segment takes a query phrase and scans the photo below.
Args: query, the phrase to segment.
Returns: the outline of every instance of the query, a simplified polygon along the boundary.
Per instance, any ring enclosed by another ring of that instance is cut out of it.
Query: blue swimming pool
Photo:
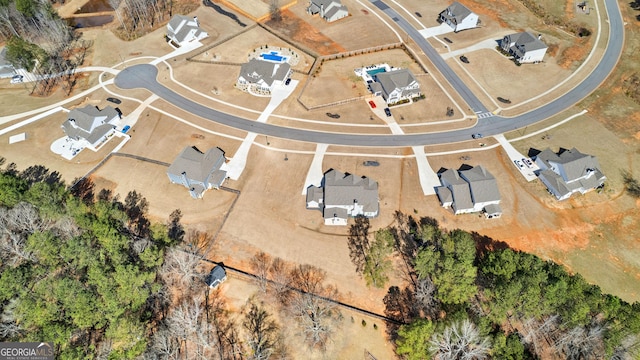
[[[265,60],[266,60],[278,62],[282,62],[284,58],[283,56],[280,56],[272,53],[268,54],[263,53],[263,54],[259,55]]]
[[[387,71],[383,68],[379,68],[375,69],[367,71],[367,73],[371,76],[375,75],[379,73],[385,72]]]

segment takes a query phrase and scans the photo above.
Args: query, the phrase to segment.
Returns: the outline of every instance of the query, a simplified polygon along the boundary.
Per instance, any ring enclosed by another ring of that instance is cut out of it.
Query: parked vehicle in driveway
[[[515,165],[520,169],[522,170],[524,167],[523,163],[519,160],[514,160]]]
[[[533,164],[531,160],[527,158],[523,158],[522,161],[527,167],[531,168]]]
[[[368,102],[372,109],[375,109],[376,107],[376,105],[374,101],[372,100],[371,100]]]
[[[385,108],[384,111],[386,115],[386,116],[390,117],[391,116],[391,112],[389,108]]]
[[[291,78],[289,78],[285,81],[285,85],[289,85],[291,81]]]
[[[123,127],[122,132],[123,133],[127,133],[127,131],[132,127],[129,125],[127,125]]]
[[[15,75],[11,78],[10,82],[11,84],[22,83],[24,78],[23,75]]]

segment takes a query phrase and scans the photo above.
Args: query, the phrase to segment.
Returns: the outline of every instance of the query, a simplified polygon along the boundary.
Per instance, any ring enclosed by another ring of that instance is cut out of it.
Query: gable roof
[[[398,70],[384,72],[376,74],[377,83],[378,82],[382,85],[384,89],[390,92],[394,89],[401,89],[406,87],[417,81],[414,76],[408,69],[400,69]]]
[[[547,45],[543,42],[536,36],[529,32],[521,32],[508,35],[506,37],[509,44],[513,44],[510,48],[518,57],[522,57],[528,51],[532,51],[542,49],[548,49]]]
[[[461,178],[456,170],[449,169],[439,174],[442,184],[450,189],[454,204],[453,205],[455,209],[469,209],[473,207],[469,185],[465,180]]]
[[[253,83],[258,83],[262,80],[269,86],[271,86],[275,80],[284,81],[291,68],[288,63],[275,63],[261,60],[254,58],[241,66],[240,75],[242,77],[247,81]]]
[[[82,108],[77,108],[70,111],[65,122],[62,125],[65,134],[71,138],[78,139],[82,138],[93,144],[109,133],[109,132],[116,127],[108,122],[119,116],[118,111],[112,107],[108,106],[101,110],[94,106],[88,105]]]
[[[373,212],[378,210],[378,183],[364,176],[360,178],[350,174],[346,174],[334,169],[332,169],[324,175],[324,201],[325,207],[338,206],[345,206],[352,205],[356,200],[359,205],[362,205],[365,212]]]
[[[179,176],[184,172],[188,179],[202,183],[217,183],[212,180],[223,180],[226,176],[226,172],[220,169],[225,160],[224,152],[218,148],[211,148],[205,154],[194,147],[188,146],[183,150],[170,166],[166,172]]]
[[[460,22],[472,13],[472,11],[464,5],[456,1],[439,14],[450,20],[454,20],[456,24]]]
[[[224,268],[220,265],[216,265],[210,272],[207,278],[207,285],[212,286],[216,286],[216,285],[221,283],[222,282],[226,279],[226,272]]]
[[[169,22],[167,25],[167,35],[175,40],[180,43],[186,40],[189,33],[193,30],[195,30],[195,37],[197,38],[203,31],[199,28],[198,24],[194,18],[188,16],[182,15],[175,15]]]
[[[478,165],[470,169],[460,171],[461,176],[468,181],[474,203],[479,203],[500,200],[500,195],[495,177],[482,166]]]
[[[574,181],[587,175],[589,172],[597,170],[600,174],[600,166],[596,157],[582,153],[575,148],[561,151],[557,154],[547,148],[537,155],[536,158],[542,159],[547,167],[552,168],[554,164],[562,168],[558,174],[562,176],[565,182],[569,182]]]

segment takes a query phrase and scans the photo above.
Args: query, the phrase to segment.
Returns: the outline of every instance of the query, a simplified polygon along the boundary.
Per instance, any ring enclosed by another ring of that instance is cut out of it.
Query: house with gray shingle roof
[[[479,22],[478,15],[474,13],[468,8],[462,4],[456,1],[440,13],[438,19],[439,23],[446,23],[456,32],[477,27]]]
[[[455,215],[459,214],[478,212],[484,212],[487,218],[500,217],[502,212],[499,206],[501,198],[495,177],[483,167],[479,165],[475,167],[457,171],[452,169],[448,169],[439,173],[440,180],[442,186],[434,188],[438,197],[443,207],[452,209]]]
[[[409,69],[399,69],[395,70],[377,73],[373,77],[375,81],[369,85],[372,92],[376,95],[382,95],[382,96],[388,104],[393,104],[405,99],[412,99],[412,98],[421,96],[420,86],[415,77]]]
[[[170,181],[175,184],[180,184],[189,189],[190,195],[194,198],[202,198],[206,190],[213,188],[218,189],[222,184],[226,178],[226,171],[220,169],[226,161],[223,150],[217,148],[213,148],[204,153],[195,147],[188,146],[182,151],[166,171]]]
[[[314,15],[318,15],[322,18],[328,22],[332,22],[348,16],[349,15],[347,7],[341,4],[340,0],[311,0],[306,10],[308,14]]]
[[[503,50],[513,56],[515,61],[519,63],[537,63],[543,61],[543,59],[548,47],[541,40],[541,36],[536,36],[529,32],[521,32],[508,35],[505,36],[501,41],[500,45]]]
[[[291,76],[291,66],[287,63],[278,63],[252,58],[249,62],[242,65],[240,71],[236,84],[237,89],[251,93],[270,94],[274,86],[282,84]]]
[[[108,106],[101,110],[97,106],[88,105],[82,108],[77,108],[70,111],[65,122],[62,125],[62,129],[68,137],[74,140],[82,142],[85,146],[95,151],[113,135],[115,131],[115,124],[121,117],[120,112],[112,107]]]
[[[220,265],[216,265],[210,272],[206,279],[206,283],[210,288],[215,289],[227,279],[226,271],[223,266]]]
[[[167,25],[167,37],[177,45],[181,46],[189,42],[203,39],[207,37],[208,33],[202,30],[196,17],[191,17],[183,15],[175,15],[169,22]]]
[[[600,166],[596,157],[579,152],[576,148],[570,150],[562,149],[556,153],[547,148],[535,156],[534,160],[540,169],[537,173],[538,177],[545,185],[550,193],[554,195],[558,200],[564,200],[569,198],[573,194],[577,192],[584,193],[603,186],[606,178],[600,169]]]
[[[358,216],[373,217],[377,216],[379,212],[378,183],[364,176],[358,177],[351,174],[341,172],[337,170],[331,169],[324,174],[323,182],[321,187],[311,186],[307,189],[307,197],[306,201],[308,209],[318,209],[322,211],[325,225],[347,225],[348,217],[354,217]]]

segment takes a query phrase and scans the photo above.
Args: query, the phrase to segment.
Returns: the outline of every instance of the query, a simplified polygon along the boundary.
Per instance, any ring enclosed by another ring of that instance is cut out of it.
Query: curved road
[[[604,0],[609,19],[610,28],[607,47],[601,61],[583,82],[559,98],[541,107],[527,113],[511,118],[496,116],[479,119],[476,125],[471,128],[438,133],[392,135],[349,134],[313,131],[279,126],[241,118],[206,107],[174,92],[157,81],[157,67],[145,64],[131,66],[120,72],[115,79],[115,84],[122,89],[145,88],[175,106],[200,117],[231,127],[259,134],[306,142],[356,146],[377,146],[386,147],[415,146],[448,143],[470,140],[472,133],[482,133],[487,136],[499,134],[527,126],[555,115],[579,102],[597,88],[609,75],[617,63],[621,53],[624,39],[624,29],[620,12],[616,0]],[[474,111],[485,112],[486,108],[449,67],[428,42],[403,18],[380,0],[370,1],[386,14],[411,36],[438,69]]]

